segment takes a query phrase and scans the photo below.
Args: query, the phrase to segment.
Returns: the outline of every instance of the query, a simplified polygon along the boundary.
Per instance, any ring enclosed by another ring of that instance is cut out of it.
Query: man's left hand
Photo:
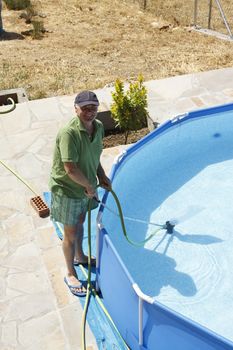
[[[109,191],[112,189],[111,182],[109,178],[105,175],[104,175],[100,177],[99,178],[99,185],[103,188]]]

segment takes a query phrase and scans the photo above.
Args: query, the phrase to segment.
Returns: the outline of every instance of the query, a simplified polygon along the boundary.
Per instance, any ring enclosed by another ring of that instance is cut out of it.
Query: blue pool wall
[[[144,331],[143,336],[143,346],[139,346],[138,321],[138,297],[132,286],[135,282],[126,267],[118,253],[109,233],[103,228],[99,230],[99,266],[97,270],[97,282],[103,295],[105,303],[112,317],[124,338],[129,345],[131,349],[168,350],[176,348],[180,350],[192,350],[196,349],[205,350],[211,350],[233,349],[233,343],[219,336],[207,329],[178,314],[156,302],[151,304],[147,302],[143,302],[143,327]],[[191,121],[196,118],[229,111],[233,111],[233,104],[229,104],[222,106],[192,112],[184,116],[179,117],[167,122],[127,150],[115,165],[112,170],[111,176],[113,183],[119,169],[123,167],[128,158],[153,139],[164,133],[171,128],[179,126],[184,122]],[[99,225],[101,222],[101,214],[105,212],[103,206],[99,213]],[[108,195],[106,192],[103,201],[107,200]]]
[[[145,302],[143,304],[143,345],[139,346],[138,321],[139,299],[132,286],[134,282],[114,247],[105,229],[101,229],[99,233],[100,245],[100,265],[97,272],[97,277],[98,285],[102,293],[105,305],[115,323],[123,338],[132,350],[168,350],[172,349],[187,350],[233,350],[233,344],[225,339],[189,320],[173,312],[156,301],[152,304]]]

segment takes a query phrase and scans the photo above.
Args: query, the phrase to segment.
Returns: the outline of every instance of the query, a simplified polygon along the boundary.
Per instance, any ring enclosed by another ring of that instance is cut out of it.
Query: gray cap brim
[[[87,106],[88,105],[92,105],[99,106],[99,102],[95,101],[82,101],[84,102],[76,103],[79,107]]]

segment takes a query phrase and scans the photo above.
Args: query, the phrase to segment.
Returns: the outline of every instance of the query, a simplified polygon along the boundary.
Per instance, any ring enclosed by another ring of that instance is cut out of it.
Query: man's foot
[[[85,266],[88,265],[88,256],[84,255],[85,256],[81,259],[79,259],[75,258],[74,261],[74,265],[78,265],[80,264]],[[91,265],[92,267],[96,267],[96,259],[95,257],[91,257]]]
[[[73,295],[81,297],[86,296],[86,290],[80,281],[74,276],[64,277],[64,281],[70,290]]]

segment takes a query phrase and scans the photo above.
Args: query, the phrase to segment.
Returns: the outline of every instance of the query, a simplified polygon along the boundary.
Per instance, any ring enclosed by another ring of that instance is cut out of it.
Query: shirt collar
[[[86,128],[85,127],[79,117],[77,115],[77,124],[79,128],[80,131],[84,131],[87,132]],[[97,123],[95,119],[94,120],[93,122],[95,130],[97,129]]]

